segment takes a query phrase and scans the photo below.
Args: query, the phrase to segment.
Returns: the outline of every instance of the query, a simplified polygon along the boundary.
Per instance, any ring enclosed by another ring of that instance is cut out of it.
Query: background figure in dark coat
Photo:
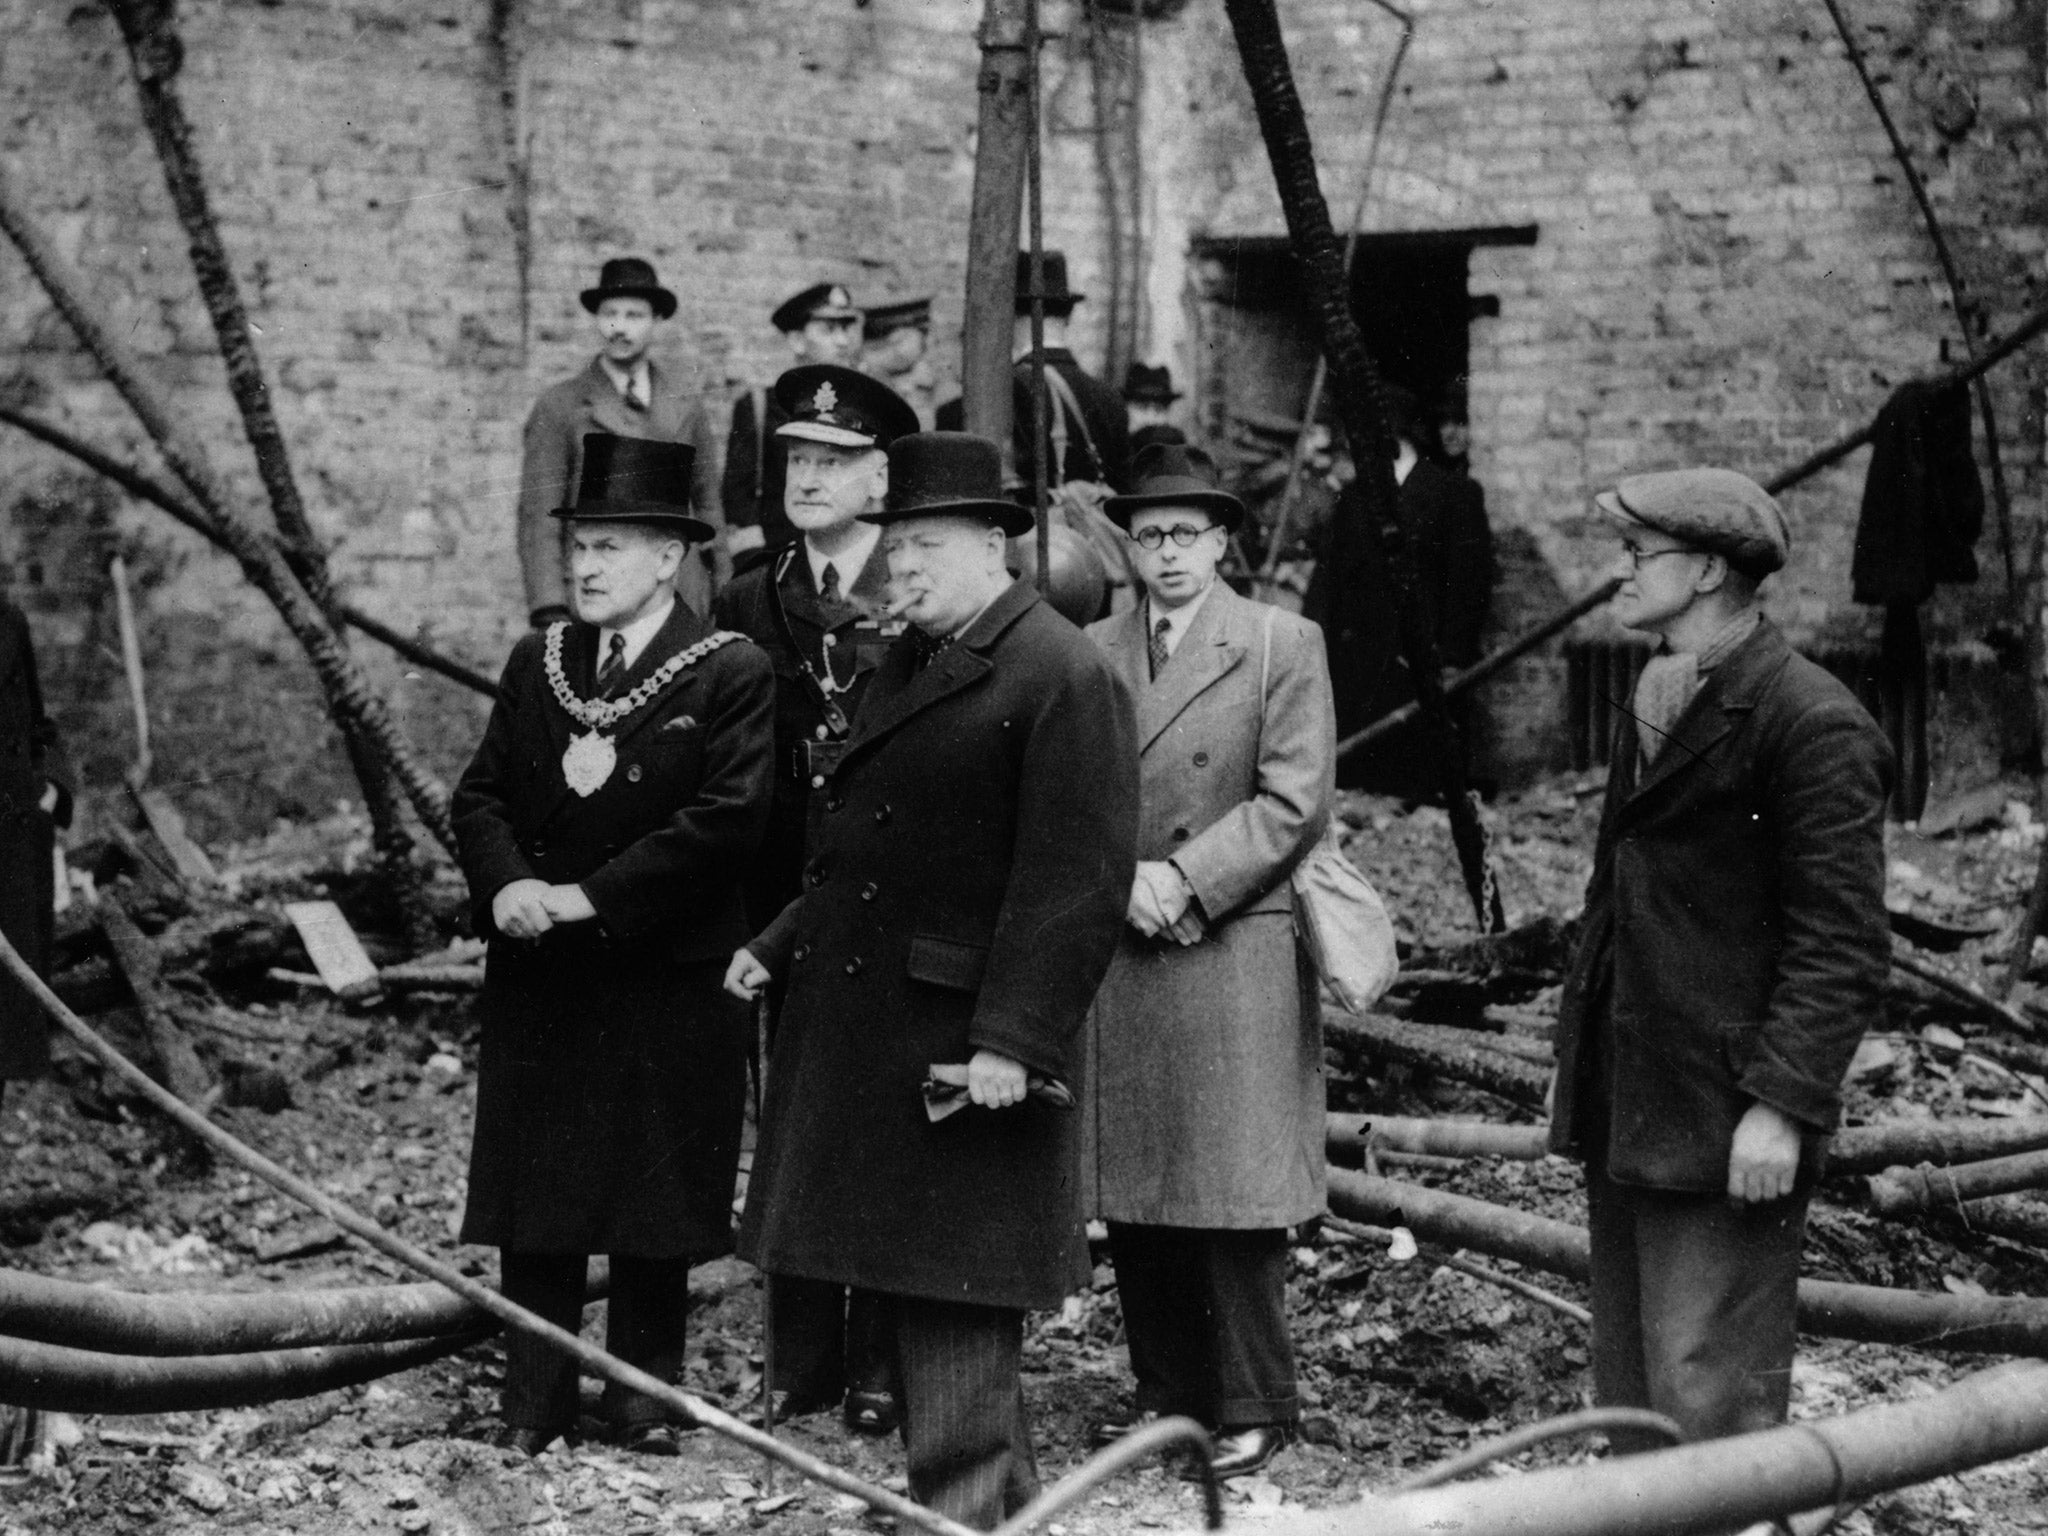
[[[0,597],[0,929],[39,975],[47,971],[53,928],[55,831],[70,823],[74,786],[70,765],[43,702],[28,622],[19,608]],[[0,976],[0,1100],[7,1080],[39,1077],[48,1064],[48,1021],[41,1008],[12,977]]]
[[[504,1293],[573,1332],[579,1326],[587,1254],[611,1254],[610,1350],[664,1380],[675,1380],[683,1360],[688,1265],[728,1251],[743,1098],[748,1019],[719,985],[724,958],[746,933],[739,880],[766,827],[772,762],[773,676],[765,655],[738,636],[714,636],[672,590],[689,539],[709,536],[708,526],[687,517],[688,447],[592,436],[586,443],[571,555],[580,618],[522,638],[508,662],[484,741],[457,788],[453,814],[477,931],[489,939],[476,1126],[461,1240],[501,1247]],[[506,1443],[533,1454],[576,1423],[575,1363],[516,1333],[507,1339]],[[605,1409],[631,1448],[673,1454],[674,1441],[655,1401],[608,1387]]]
[[[787,423],[779,429],[786,456],[785,511],[802,539],[723,589],[715,605],[720,624],[749,636],[770,657],[776,673],[776,774],[768,841],[746,879],[748,918],[755,931],[766,927],[800,894],[803,863],[819,817],[824,777],[836,761],[868,685],[904,623],[885,614],[887,563],[879,548],[880,529],[859,516],[880,509],[887,485],[887,446],[918,427],[913,408],[884,383],[846,368],[822,363],[790,369],[777,381],[774,398]],[[773,1318],[770,1384],[777,1421],[845,1404],[845,1422],[859,1432],[885,1434],[899,1419],[879,1298],[799,1277],[778,1275],[769,1281]],[[768,1001],[779,1012],[780,987]]]
[[[1001,496],[999,451],[983,439],[939,432],[901,439],[891,451],[887,546],[892,580],[917,631],[895,644],[868,689],[846,754],[830,781],[804,896],[734,959],[728,983],[748,994],[781,975],[788,989],[741,1235],[741,1253],[768,1271],[866,1287],[892,1296],[911,1496],[952,1517],[987,1529],[1021,1506],[1036,1482],[1018,1375],[1023,1309],[1054,1306],[1089,1273],[1079,1194],[1076,1116],[1028,1095],[1029,1078],[1075,1082],[1081,1024],[1117,943],[1135,862],[1137,758],[1131,701],[1094,645],[1004,571],[1005,531],[1021,531],[1029,515]],[[973,1105],[934,1123],[919,1091],[932,1066],[964,1067]]]
[[[1674,1417],[1691,1440],[1763,1430],[1785,1419],[1794,1346],[1794,1305],[1805,1212],[1821,1149],[1837,1118],[1841,1080],[1865,1027],[1881,1017],[1889,955],[1882,819],[1891,763],[1879,729],[1844,686],[1793,651],[1755,605],[1755,582],[1785,560],[1784,520],[1759,486],[1729,471],[1694,470],[1632,477],[1597,501],[1622,523],[1627,578],[1614,603],[1618,620],[1662,639],[1620,721],[1579,943],[1561,997],[1550,1146],[1586,1162],[1591,1234],[1594,1387],[1601,1404],[1645,1407]]]
[[[1389,389],[1390,421],[1401,449],[1395,463],[1401,521],[1443,667],[1458,669],[1479,659],[1496,573],[1483,492],[1477,483],[1422,456],[1431,438],[1419,405],[1406,390]],[[1347,736],[1416,698],[1399,639],[1403,596],[1386,577],[1384,557],[1375,549],[1359,483],[1354,479],[1341,495],[1317,556],[1302,614],[1322,627],[1327,646],[1339,737]],[[1412,799],[1440,798],[1443,777],[1423,722],[1418,721],[1338,763],[1339,784]],[[1454,715],[1464,720],[1465,701],[1454,701]]]

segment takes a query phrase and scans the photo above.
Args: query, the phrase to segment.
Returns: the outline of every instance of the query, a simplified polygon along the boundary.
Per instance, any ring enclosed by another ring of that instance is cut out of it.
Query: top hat
[[[864,312],[864,338],[872,342],[903,329],[916,328],[930,329],[932,298],[928,297],[902,300],[874,306]]]
[[[917,432],[898,439],[889,447],[889,486],[883,510],[861,515],[863,521],[885,524],[932,516],[958,516],[986,520],[1014,538],[1034,527],[1032,512],[1002,495],[1002,466],[1000,448],[987,438],[962,432]]]
[[[812,319],[858,320],[863,312],[853,303],[846,286],[834,283],[820,283],[807,288],[785,301],[772,312],[771,321],[777,330],[786,333],[801,331]]]
[[[606,298],[633,297],[646,299],[651,305],[656,319],[667,319],[673,315],[677,307],[676,295],[659,283],[654,267],[647,261],[634,257],[621,257],[603,262],[597,286],[583,290],[580,295],[581,304],[588,312],[595,313]]]
[[[773,391],[775,401],[791,419],[775,431],[778,437],[812,441],[850,448],[887,448],[895,439],[918,431],[919,422],[915,409],[884,383],[854,369],[832,364],[807,364],[786,370],[776,381]]]
[[[1213,459],[1204,449],[1183,443],[1159,443],[1146,447],[1133,461],[1131,476],[1133,490],[1128,494],[1109,497],[1103,504],[1104,513],[1118,526],[1127,530],[1133,513],[1153,507],[1182,506],[1205,510],[1225,531],[1235,531],[1246,515],[1242,501],[1220,487],[1220,477]]]
[[[1173,388],[1169,366],[1164,365],[1152,366],[1134,362],[1128,367],[1121,395],[1126,401],[1165,405],[1181,397],[1181,393]]]
[[[583,435],[580,477],[575,504],[551,511],[554,518],[584,522],[624,522],[654,525],[685,539],[707,541],[716,536],[712,525],[689,515],[691,482],[695,453],[692,445],[597,433]]]
[[[1083,300],[1085,295],[1069,290],[1066,259],[1062,251],[1044,249],[1042,253],[1043,271],[1043,285],[1039,290],[1046,313],[1059,316],[1069,313],[1075,304]],[[1030,313],[1033,294],[1031,282],[1031,259],[1028,251],[1019,251],[1016,261],[1016,289],[1015,312],[1020,316]]]

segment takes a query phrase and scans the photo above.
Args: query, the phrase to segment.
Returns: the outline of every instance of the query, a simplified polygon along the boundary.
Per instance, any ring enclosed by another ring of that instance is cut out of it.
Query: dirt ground
[[[767,1472],[760,1461],[700,1430],[673,1460],[628,1457],[596,1437],[529,1462],[489,1447],[503,1353],[490,1343],[367,1386],[257,1409],[130,1418],[86,1417],[63,1429],[54,1463],[0,1484],[0,1536],[140,1532],[660,1533],[749,1528],[853,1536],[879,1527],[854,1502]],[[1398,1263],[1379,1247],[1326,1230],[1300,1234],[1290,1298],[1307,1415],[1304,1440],[1226,1492],[1231,1526],[1357,1498],[1515,1426],[1585,1403],[1585,1330],[1562,1314],[1421,1257]],[[51,1080],[12,1089],[0,1118],[0,1232],[6,1266],[133,1290],[255,1290],[392,1281],[403,1277],[238,1171],[205,1162],[71,1061]],[[290,1108],[219,1110],[233,1132],[386,1224],[488,1276],[492,1253],[454,1247],[474,1093],[475,1025],[467,998],[431,995],[360,1011],[279,985],[212,1002],[240,1060],[273,1066],[289,1089]],[[1920,960],[1973,983],[2002,949],[2037,856],[2042,829],[1997,791],[1929,815],[1941,836],[1896,832],[1891,851],[1891,903],[1936,950],[1902,946]],[[2048,1080],[1981,1052],[2002,1035],[1925,986],[1902,992],[1855,1068],[1849,1119],[2048,1112]],[[2048,1257],[2010,1242],[1871,1216],[1857,1180],[1835,1180],[1815,1209],[1807,1272],[1876,1284],[2009,1295],[2048,1294]],[[1057,1477],[1086,1459],[1089,1429],[1129,1403],[1115,1292],[1105,1264],[1088,1293],[1029,1324],[1026,1386],[1043,1474]],[[1473,936],[1442,812],[1353,797],[1344,807],[1353,854],[1382,888],[1405,942],[1432,950]],[[1589,863],[1598,781],[1560,779],[1486,809],[1510,922],[1574,912]],[[2048,1456],[2035,1456],[1894,1494],[1846,1515],[1839,1528],[1858,1535],[2048,1530]],[[1814,1339],[1804,1346],[1794,1382],[1795,1418],[1814,1418],[1934,1390],[1992,1361]],[[737,1413],[749,1411],[759,1388],[757,1277],[727,1260],[697,1271],[686,1388]],[[1196,1528],[1199,1500],[1172,1469],[1153,1466],[1116,1479],[1050,1528],[1058,1536]],[[250,901],[303,893],[314,865],[361,858],[361,829],[344,819],[223,856]],[[1578,1173],[1557,1160],[1387,1170],[1493,1200],[1583,1221]],[[1455,1084],[1395,1068],[1360,1078],[1332,1070],[1332,1107],[1527,1120],[1530,1114]],[[791,1425],[790,1438],[872,1480],[903,1487],[900,1446],[851,1437],[830,1414]],[[1509,1029],[1539,1049],[1555,990],[1502,1001]],[[1598,1446],[1567,1442],[1517,1459],[1524,1467],[1595,1454]],[[2032,1018],[2040,989],[2027,981],[2014,1000]],[[1537,1283],[1583,1303],[1578,1287],[1535,1275]]]

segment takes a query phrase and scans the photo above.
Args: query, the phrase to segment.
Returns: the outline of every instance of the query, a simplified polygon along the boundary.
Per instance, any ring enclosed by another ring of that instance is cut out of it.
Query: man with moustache
[[[1116,945],[1135,862],[1137,757],[1130,700],[1097,649],[1006,571],[1006,537],[1029,529],[1030,515],[1003,496],[996,444],[964,433],[905,436],[891,447],[883,540],[899,609],[915,628],[893,646],[868,688],[844,756],[828,780],[803,896],[732,960],[727,985],[749,997],[776,978],[787,987],[740,1251],[767,1272],[866,1287],[890,1297],[911,1496],[958,1521],[990,1529],[1029,1499],[1037,1480],[1018,1374],[1024,1309],[1054,1306],[1090,1273],[1078,1194],[1077,1132],[1071,1094],[1081,1023]]]
[[[749,1035],[746,1014],[719,986],[725,959],[747,933],[739,882],[765,831],[772,783],[774,684],[768,657],[736,633],[710,631],[675,591],[691,545],[715,531],[689,514],[690,446],[593,434],[583,442],[577,502],[555,513],[570,528],[576,621],[555,620],[514,647],[485,737],[454,795],[453,816],[477,932],[489,939],[476,1121],[461,1241],[499,1246],[503,1294],[574,1333],[580,1325],[588,1254],[611,1255],[607,1348],[656,1377],[674,1382],[684,1361],[688,1266],[728,1251]],[[578,1424],[575,1362],[516,1331],[508,1336],[501,1444],[533,1456]],[[624,1446],[646,1454],[676,1454],[674,1434],[656,1401],[608,1386],[603,1409]]]
[[[678,302],[646,260],[626,256],[604,262],[597,285],[581,291],[581,306],[594,316],[602,348],[585,369],[542,393],[526,421],[517,520],[517,539],[529,615],[536,627],[570,616],[565,526],[551,516],[578,482],[580,449],[586,434],[598,433],[690,444],[695,455],[694,505],[700,518],[714,528],[714,539],[686,558],[677,576],[677,593],[700,614],[707,612],[711,593],[728,572],[719,538],[724,526],[715,467],[716,439],[709,412],[649,353],[656,327],[674,314]]]
[[[884,613],[888,575],[879,526],[860,518],[881,510],[888,483],[887,447],[919,425],[911,407],[882,382],[833,363],[794,367],[778,378],[772,398],[785,423],[776,430],[786,457],[785,508],[801,540],[725,587],[714,603],[719,625],[747,635],[771,657],[776,673],[776,778],[768,841],[746,881],[748,917],[754,929],[765,928],[800,892],[806,847],[826,779],[844,749],[864,691],[904,623]],[[879,1297],[791,1275],[771,1277],[769,1299],[773,1314],[770,1391],[777,1421],[843,1405],[846,1424],[861,1433],[886,1434],[899,1420]]]
[[[1748,477],[1723,469],[1690,469],[1630,477],[1595,500],[1619,531],[1625,581],[1613,603],[1619,622],[1660,640],[1618,729],[1580,937],[1561,997],[1550,1147],[1585,1161],[1589,1202],[1594,1395],[1602,1404],[1648,1408],[1675,1418],[1690,1441],[1767,1429],[1785,1421],[1793,1357],[1795,1298],[1805,1214],[1850,1059],[1868,1022],[1881,1017],[1889,957],[1883,828],[1892,764],[1884,736],[1846,687],[1794,651],[1758,606],[1758,584],[1787,560],[1789,534],[1777,503]],[[1648,1437],[1614,1432],[1617,1449],[1648,1449]]]

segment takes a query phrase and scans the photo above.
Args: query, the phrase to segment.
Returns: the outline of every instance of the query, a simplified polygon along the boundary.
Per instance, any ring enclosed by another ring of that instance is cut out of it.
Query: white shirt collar
[[[609,653],[614,633],[625,637],[624,662],[629,669],[635,664],[668,619],[677,600],[671,591],[667,601],[657,609],[620,628],[602,627],[599,638],[598,665],[602,667],[605,656]]]
[[[1162,618],[1167,624],[1164,641],[1169,656],[1174,654],[1199,611],[1216,585],[1216,580],[1213,576],[1211,581],[1193,598],[1175,610],[1155,610],[1149,598],[1147,602],[1147,626],[1148,638]]]
[[[814,588],[822,592],[824,567],[828,562],[834,566],[838,574],[839,590],[842,596],[848,594],[859,579],[880,540],[882,529],[879,524],[859,523],[860,536],[842,550],[829,556],[822,554],[807,541],[803,544]]]
[[[643,355],[630,370],[621,368],[600,353],[598,360],[607,376],[623,397],[628,397],[629,385],[636,386],[642,405],[651,406],[652,394],[650,359]]]

